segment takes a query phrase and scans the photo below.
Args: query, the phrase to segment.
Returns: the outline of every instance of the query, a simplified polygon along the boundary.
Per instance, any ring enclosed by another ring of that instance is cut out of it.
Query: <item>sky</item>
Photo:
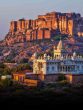
[[[61,12],[73,12],[80,13],[83,17],[83,9],[82,4],[83,6],[83,0],[0,0],[0,40],[4,39],[5,35],[8,33],[9,29],[10,22],[13,20],[17,20],[22,18],[29,19],[33,19],[37,18],[38,15],[45,14],[45,13],[54,11]]]

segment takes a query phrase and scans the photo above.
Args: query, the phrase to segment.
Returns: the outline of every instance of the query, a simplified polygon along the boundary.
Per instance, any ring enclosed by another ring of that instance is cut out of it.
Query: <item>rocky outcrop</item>
[[[17,21],[11,21],[10,25],[10,29],[9,32],[6,37],[5,40],[8,45],[14,43],[18,42],[31,41],[36,40],[49,39],[53,37],[58,34],[66,34],[71,36],[76,35],[83,36],[83,19],[80,14],[72,13],[64,13],[54,12],[50,12],[52,13],[48,13],[44,15],[39,15],[37,19],[33,20],[30,20],[20,19]]]

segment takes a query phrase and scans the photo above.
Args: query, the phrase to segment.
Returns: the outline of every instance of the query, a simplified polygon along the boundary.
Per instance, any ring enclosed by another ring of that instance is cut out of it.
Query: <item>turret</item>
[[[34,57],[36,60],[38,55],[36,51],[33,56],[34,56]]]
[[[74,52],[73,55],[73,57],[76,57],[76,52]]]
[[[66,56],[67,52],[64,47],[62,40],[60,40],[57,46],[57,49],[54,48],[54,56],[56,59],[60,59],[62,57]]]
[[[44,55],[44,59],[46,59],[47,58],[47,54],[45,53]]]

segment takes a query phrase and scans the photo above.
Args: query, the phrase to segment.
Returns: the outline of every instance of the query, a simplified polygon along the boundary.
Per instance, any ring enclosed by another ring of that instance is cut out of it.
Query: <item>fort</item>
[[[11,21],[10,26],[10,28],[8,34],[6,36],[5,40],[8,44],[16,42],[32,41],[35,40],[49,39],[57,35],[58,34],[63,34],[71,36],[77,35],[78,36],[83,36],[83,17],[78,13],[79,14],[75,13],[67,13],[53,12],[49,12],[51,13],[47,13],[44,15],[40,15],[34,20],[30,20],[20,19],[17,21]]]

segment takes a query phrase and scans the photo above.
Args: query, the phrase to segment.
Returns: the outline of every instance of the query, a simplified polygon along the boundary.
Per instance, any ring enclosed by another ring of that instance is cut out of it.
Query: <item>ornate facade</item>
[[[65,49],[62,41],[61,39],[58,45],[56,50],[54,47],[54,57],[52,57],[48,55],[44,54],[44,56],[42,57],[37,57],[37,54],[34,54],[35,58],[33,62],[33,73],[36,74],[41,74],[41,73],[46,75],[47,74],[57,74],[61,73],[66,74],[83,74],[83,60],[82,56],[77,56],[75,52],[70,56],[66,50]]]

